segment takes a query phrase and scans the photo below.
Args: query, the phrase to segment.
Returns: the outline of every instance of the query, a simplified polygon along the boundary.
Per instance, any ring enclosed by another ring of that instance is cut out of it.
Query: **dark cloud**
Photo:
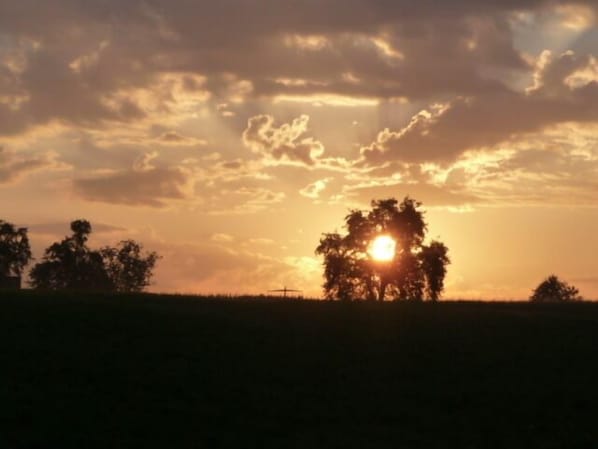
[[[47,46],[42,44],[19,47],[14,55],[7,57],[0,65],[4,72],[9,72],[11,76],[11,90],[13,94],[7,106],[0,103],[0,117],[5,119],[0,121],[0,134],[8,135],[17,133],[34,124],[44,124],[54,119],[84,126],[98,125],[106,121],[128,121],[142,118],[145,114],[134,101],[125,97],[111,96],[124,86],[139,81],[125,79],[112,68],[106,69],[105,73],[88,73],[93,67],[76,69],[76,61],[86,55],[77,56],[77,45],[70,46],[63,43],[58,47]],[[88,64],[95,67],[100,61],[99,54],[96,61],[93,57]],[[6,95],[6,91],[2,89],[0,96]],[[4,83],[0,82],[0,89]]]
[[[378,165],[386,161],[416,162],[433,161],[449,162],[454,160],[466,150],[491,146],[517,135],[539,131],[548,126],[563,122],[586,122],[598,120],[598,82],[590,81],[578,86],[568,84],[567,80],[579,70],[588,69],[595,62],[588,56],[578,56],[569,52],[552,59],[547,54],[536,71],[536,85],[526,92],[503,91],[472,98],[460,98],[442,106],[415,115],[407,126],[396,132],[386,130],[380,133],[375,142],[361,150],[366,163]]]
[[[188,146],[202,146],[207,144],[206,140],[199,139],[192,137],[184,135],[175,131],[166,131],[160,135],[157,139],[158,142],[164,144],[174,146],[179,146],[183,147]]]
[[[122,171],[91,177],[74,179],[74,191],[86,200],[137,206],[165,207],[169,200],[178,200],[188,198],[187,192],[189,180],[187,172],[177,168],[150,168],[143,170],[134,170]]]
[[[8,151],[0,146],[0,184],[9,183],[16,181],[28,174],[34,171],[57,166],[51,155],[47,154],[37,155],[21,155],[17,153]]]
[[[49,223],[39,223],[28,226],[29,231],[34,234],[41,234],[55,236],[57,238],[64,235],[70,234],[70,222],[51,222]],[[92,222],[92,230],[94,234],[105,234],[120,233],[126,231],[126,229],[121,227],[102,223]],[[78,217],[73,217],[73,220],[78,219]]]
[[[243,160],[236,159],[238,160],[225,161],[219,164],[221,168],[233,170],[238,170],[244,167],[244,163]]]
[[[170,132],[166,132],[159,137],[159,140],[169,143],[177,143],[184,142],[188,140],[189,139],[173,131],[168,131]]]
[[[426,99],[437,96],[472,95],[504,91],[503,71],[527,71],[527,63],[514,48],[510,19],[513,12],[538,10],[557,4],[583,5],[596,9],[594,1],[555,1],[530,0],[482,2],[470,0],[451,2],[421,1],[303,0],[292,7],[274,0],[199,2],[155,0],[150,2],[83,2],[70,0],[38,1],[23,0],[18,2],[4,2],[0,11],[1,49],[10,49],[0,65],[0,95],[13,98],[9,107],[0,102],[0,134],[15,134],[33,125],[56,120],[87,126],[136,120],[148,113],[131,92],[135,88],[152,86],[164,73],[181,73],[184,88],[191,91],[202,87],[192,75],[203,75],[207,80],[205,87],[218,99],[239,101],[245,96],[305,95],[323,93],[360,97]],[[167,97],[159,107],[163,112],[170,109]]]

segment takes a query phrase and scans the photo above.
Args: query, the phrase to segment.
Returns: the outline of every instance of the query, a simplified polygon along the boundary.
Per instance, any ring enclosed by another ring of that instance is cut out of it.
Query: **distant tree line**
[[[323,234],[315,253],[324,256],[324,293],[326,298],[345,300],[363,299],[380,300],[390,299],[419,300],[426,298],[437,302],[443,290],[446,268],[450,261],[447,248],[442,242],[433,241],[426,245],[424,239],[427,228],[419,202],[407,197],[400,203],[394,199],[372,201],[370,211],[353,210],[344,218],[347,234],[331,233]],[[149,285],[159,256],[156,252],[145,252],[141,244],[132,239],[120,241],[116,246],[105,246],[94,251],[87,243],[93,228],[87,220],[76,220],[70,223],[72,234],[48,247],[41,261],[35,264],[29,272],[30,284],[34,289],[118,292],[141,292]],[[26,266],[33,260],[27,229],[15,227],[12,223],[0,219],[0,288],[15,288],[11,280],[18,279],[17,289]],[[534,302],[570,302],[583,300],[577,289],[552,274],[536,287],[528,300]],[[388,260],[377,260],[370,254],[370,244],[379,235],[390,236],[396,244],[395,254]]]
[[[141,244],[133,240],[123,240],[113,247],[106,246],[96,250],[89,247],[87,243],[93,228],[88,220],[76,220],[70,223],[72,234],[59,242],[55,242],[45,250],[42,260],[34,265],[29,273],[30,284],[34,289],[45,290],[63,290],[121,292],[141,292],[149,285],[155,266],[159,258],[157,252],[145,252]],[[0,278],[21,277],[27,264],[33,260],[26,228],[17,228],[10,223],[0,220]]]

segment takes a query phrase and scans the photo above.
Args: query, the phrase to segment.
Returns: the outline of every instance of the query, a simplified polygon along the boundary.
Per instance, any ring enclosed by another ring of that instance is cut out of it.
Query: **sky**
[[[151,291],[187,293],[261,293],[286,286],[316,297],[321,295],[322,261],[313,253],[323,232],[341,231],[348,209],[366,209],[372,199],[413,197],[424,205],[430,238],[441,239],[449,248],[450,264],[446,282],[446,299],[525,299],[539,282],[552,273],[577,286],[584,297],[598,299],[598,5],[597,1],[490,0],[421,1],[399,0],[129,0],[0,0],[0,219],[28,227],[35,257],[40,260],[46,247],[69,233],[68,222],[83,217],[92,223],[91,247],[133,238],[161,255]]]

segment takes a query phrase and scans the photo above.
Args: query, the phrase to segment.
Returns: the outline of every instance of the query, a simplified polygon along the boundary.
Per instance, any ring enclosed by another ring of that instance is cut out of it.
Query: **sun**
[[[387,235],[380,235],[375,238],[370,244],[368,250],[369,254],[374,260],[384,262],[389,261],[393,259],[395,255],[396,245],[396,241],[391,237]]]

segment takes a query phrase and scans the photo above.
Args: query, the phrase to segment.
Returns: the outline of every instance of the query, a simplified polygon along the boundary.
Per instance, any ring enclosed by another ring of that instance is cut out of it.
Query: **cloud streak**
[[[56,154],[49,152],[38,155],[22,155],[5,149],[0,146],[0,184],[7,184],[16,182],[37,171],[51,169],[65,168],[67,167],[56,162]]]

